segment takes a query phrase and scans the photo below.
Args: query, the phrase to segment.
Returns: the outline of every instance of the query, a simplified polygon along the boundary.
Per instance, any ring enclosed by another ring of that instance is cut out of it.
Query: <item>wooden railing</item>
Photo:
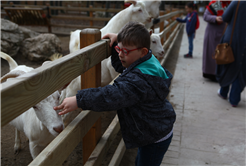
[[[40,101],[78,76],[81,75],[81,88],[100,87],[101,73],[101,67],[100,62],[111,54],[111,49],[109,46],[109,40],[100,40],[101,36],[100,31],[96,29],[83,29],[80,34],[80,43],[81,49],[78,51],[67,55],[59,59],[49,63],[21,76],[2,84],[2,108],[1,125],[2,127]],[[116,116],[102,136],[100,134],[100,113],[84,110],[44,149],[29,165],[31,166],[44,165],[61,165],[78,144],[79,142],[83,141],[83,159],[86,166],[100,165],[104,158],[113,140],[120,129],[118,117]],[[166,51],[166,54],[164,58],[160,60],[162,65],[164,65],[167,57],[181,29],[181,25],[175,21],[173,21],[164,29],[159,30],[164,33],[160,37],[168,39],[162,44]],[[122,138],[111,160],[109,165],[119,165],[126,149]],[[176,11],[159,17],[161,20],[168,19],[172,19],[172,17],[181,15],[184,11]],[[157,26],[162,27],[163,21]]]
[[[161,39],[163,47],[163,48],[165,51],[165,56],[162,58],[158,58],[158,59],[163,67],[164,66],[167,59],[168,58],[173,45],[174,44],[179,33],[181,28],[184,26],[173,19],[176,17],[180,17],[184,14],[184,10],[172,9],[172,11],[165,11],[167,12],[160,11],[160,17],[159,15],[160,22],[152,27],[153,30],[153,32],[155,28],[159,28],[159,33],[161,33]],[[167,24],[169,25],[164,28],[164,21],[166,20],[170,23]],[[162,15],[163,14],[165,15]]]

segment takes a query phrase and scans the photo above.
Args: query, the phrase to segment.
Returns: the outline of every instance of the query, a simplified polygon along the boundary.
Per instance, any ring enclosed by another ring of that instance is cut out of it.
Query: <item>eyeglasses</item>
[[[121,49],[117,46],[116,46],[114,47],[117,52],[120,53],[121,50],[124,56],[126,56],[132,51],[134,51],[142,48],[131,49],[133,50],[128,50],[124,48]]]

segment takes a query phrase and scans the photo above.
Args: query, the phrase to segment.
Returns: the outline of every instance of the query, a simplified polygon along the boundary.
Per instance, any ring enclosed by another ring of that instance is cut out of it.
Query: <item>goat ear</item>
[[[135,7],[133,8],[132,9],[133,12],[137,12],[142,8],[138,7]]]
[[[150,36],[151,36],[153,32],[151,28],[149,31]]]
[[[164,32],[163,30],[162,32],[158,34],[161,38]]]
[[[40,129],[43,130],[43,125],[41,121],[40,122]]]
[[[125,3],[131,3],[135,6],[137,2],[138,1],[130,0],[125,0]]]

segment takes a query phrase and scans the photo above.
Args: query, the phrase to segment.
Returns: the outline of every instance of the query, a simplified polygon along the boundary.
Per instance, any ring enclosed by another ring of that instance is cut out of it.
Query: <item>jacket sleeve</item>
[[[112,51],[111,60],[112,66],[114,67],[115,71],[119,73],[123,73],[123,70],[125,70],[125,67],[123,67],[118,55],[118,53],[114,48],[117,44],[118,43],[114,43],[112,47]]]
[[[209,9],[206,9],[204,14],[203,17],[204,21],[211,23],[216,23],[216,18],[217,16],[216,15],[212,15],[208,10]]]
[[[188,17],[187,15],[185,19],[178,18],[176,19],[177,21],[182,23],[186,23]]]
[[[228,7],[225,11],[223,15],[222,14],[223,21],[228,23],[232,21],[232,17],[234,12],[236,12],[237,5],[238,1],[232,1]]]
[[[197,18],[197,14],[195,13],[194,13],[189,21],[189,25],[187,25],[187,31],[188,35],[190,35],[195,32]]]
[[[121,80],[122,78],[117,78],[114,83],[113,85],[108,85],[104,87],[95,88],[91,88],[78,91],[77,95],[76,93],[76,98],[78,107],[83,109],[84,110],[90,110],[98,112],[118,110],[125,107],[129,107],[138,103],[146,99],[147,92],[151,87],[144,81],[140,81],[139,77],[135,77],[137,76],[131,78],[126,81],[118,81],[119,79]]]

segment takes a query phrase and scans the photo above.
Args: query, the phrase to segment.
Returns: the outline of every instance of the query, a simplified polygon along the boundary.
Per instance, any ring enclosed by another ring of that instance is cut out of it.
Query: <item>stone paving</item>
[[[162,165],[190,165],[236,165],[245,166],[245,123],[246,101],[246,91],[245,89],[241,95],[241,101],[237,108],[233,108],[226,99],[225,101],[217,96],[217,91],[220,87],[218,83],[212,82],[202,77],[202,62],[203,40],[206,24],[200,16],[200,27],[197,31],[194,43],[193,59],[187,59],[183,58],[183,55],[188,52],[188,39],[184,27],[184,31],[175,72],[171,87],[171,91],[169,95],[169,99],[175,109],[177,115],[177,119],[174,128],[174,136],[171,144],[163,160]]]

